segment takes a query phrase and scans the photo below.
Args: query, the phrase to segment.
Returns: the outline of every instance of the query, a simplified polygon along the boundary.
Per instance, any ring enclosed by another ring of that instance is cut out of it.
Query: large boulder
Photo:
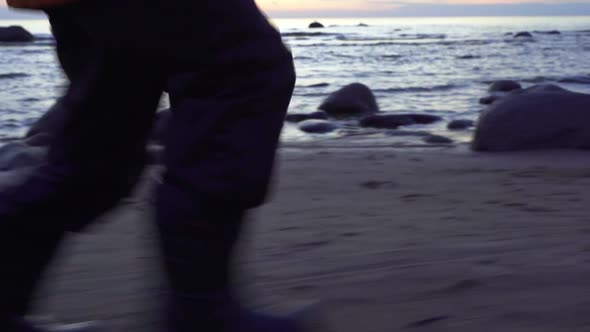
[[[452,144],[453,142],[453,140],[447,137],[438,135],[430,135],[423,138],[423,140],[424,142],[432,144]]]
[[[489,95],[490,96],[483,97],[479,99],[479,103],[483,105],[490,105],[501,99],[506,96],[506,93],[500,92],[494,92]]]
[[[307,120],[299,123],[299,130],[309,133],[328,133],[333,131],[337,129],[336,125],[328,121],[322,120]]]
[[[474,126],[475,122],[471,120],[461,119],[456,119],[458,120],[454,120],[449,123],[448,122],[447,128],[450,130],[463,130]]]
[[[319,107],[319,109],[324,111],[330,115],[335,116],[344,116],[377,113],[379,109],[374,95],[370,88],[360,83],[354,83],[344,87],[328,96]]]
[[[380,114],[376,115],[370,115],[363,118],[358,122],[361,127],[383,128],[390,129],[394,129],[400,126],[410,125],[417,124],[430,124],[441,120],[442,118],[433,115],[425,114]]]
[[[309,28],[324,28],[324,25],[319,22],[315,21],[309,24]]]
[[[590,123],[588,119],[590,115],[590,95],[572,92],[554,85],[539,85],[523,90],[516,91],[509,94],[504,98],[494,103],[481,113],[477,126],[471,148],[478,151],[508,151],[538,149],[571,148],[590,149]]]
[[[521,89],[522,87],[519,83],[511,80],[500,80],[492,83],[489,88],[489,92],[509,92],[515,90]]]
[[[34,36],[24,28],[20,26],[11,26],[7,27],[0,27],[0,42],[30,42],[34,40]]]

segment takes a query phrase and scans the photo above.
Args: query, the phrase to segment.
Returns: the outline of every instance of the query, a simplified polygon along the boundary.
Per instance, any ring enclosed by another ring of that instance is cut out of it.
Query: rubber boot
[[[0,233],[0,258],[6,268],[0,276],[0,291],[2,295],[0,299],[0,326],[8,325],[12,317],[24,316],[29,310],[31,299],[38,283],[42,276],[44,271],[54,255],[64,235],[64,231],[54,230],[28,230],[26,226],[15,223],[7,222],[8,229]]]
[[[301,327],[295,316],[277,317],[252,311],[240,306],[232,289],[230,275],[233,252],[242,225],[243,213],[221,216],[210,218],[206,221],[197,221],[180,225],[160,219],[158,223],[161,247],[170,286],[166,311],[166,332],[196,332],[200,331],[217,332],[298,332],[308,331]]]

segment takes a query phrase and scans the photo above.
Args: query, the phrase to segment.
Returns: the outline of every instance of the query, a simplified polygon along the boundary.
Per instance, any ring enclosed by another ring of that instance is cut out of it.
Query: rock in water
[[[458,119],[460,120],[454,120],[450,122],[446,127],[450,130],[461,130],[469,128],[474,126],[475,125],[474,121],[470,120],[464,120]]]
[[[560,35],[561,33],[560,31],[556,30],[551,30],[549,31],[534,31],[534,32],[539,34],[554,35]]]
[[[442,120],[442,118],[438,116],[427,114],[401,114],[401,115],[409,117],[417,124],[431,124]]]
[[[493,93],[492,95],[480,98],[479,101],[480,104],[484,105],[488,105],[492,104],[497,101],[503,98],[506,95],[503,93]]]
[[[34,40],[34,36],[24,28],[20,26],[11,26],[7,27],[0,27],[0,42],[31,42]]]
[[[533,38],[533,35],[529,32],[523,31],[525,32],[519,32],[514,35],[514,38]]]
[[[513,92],[496,102],[481,113],[472,144],[472,149],[479,151],[508,151],[538,149],[569,148],[590,149],[590,123],[588,119],[590,115],[590,95],[572,92],[554,85],[538,85],[527,89]]]
[[[296,123],[312,119],[320,120],[324,120],[328,119],[328,116],[326,112],[322,111],[316,111],[318,112],[306,113],[295,113],[287,114],[285,118],[285,121],[290,122],[296,122]]]
[[[509,92],[515,90],[521,89],[522,87],[519,83],[514,81],[508,80],[500,80],[491,84],[489,88],[489,92]]]
[[[415,122],[409,117],[401,115],[393,114],[389,114],[387,115],[372,115],[362,118],[359,122],[359,126],[364,127],[380,128],[395,129],[399,127],[399,126],[415,124]]]
[[[310,133],[328,133],[333,131],[338,128],[336,125],[328,121],[322,120],[307,120],[299,123],[299,129],[305,132]]]
[[[424,139],[423,139],[426,143],[437,144],[452,144],[453,142],[453,140],[449,138],[443,136],[435,135],[431,135],[424,137]]]
[[[316,21],[314,22],[312,22],[309,26],[309,28],[324,28],[324,25]]]
[[[337,91],[332,93],[319,107],[319,109],[324,111],[330,115],[335,116],[341,116],[367,114],[375,113],[379,111],[379,109],[374,95],[370,88],[360,83],[354,83],[349,85],[348,85]]]
[[[358,122],[361,127],[369,127],[378,128],[395,129],[400,126],[410,125],[417,124],[430,124],[441,120],[441,118],[437,116],[425,114],[385,114],[383,115],[380,114],[376,115],[370,115],[365,117]]]
[[[387,132],[386,131],[386,135],[396,137],[423,137],[432,135],[429,132],[425,131],[414,131],[396,130],[392,130]]]

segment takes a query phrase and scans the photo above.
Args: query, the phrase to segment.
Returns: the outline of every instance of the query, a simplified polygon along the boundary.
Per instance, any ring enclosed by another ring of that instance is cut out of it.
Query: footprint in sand
[[[442,316],[437,316],[417,321],[409,324],[404,327],[408,328],[419,328],[441,322],[449,319],[453,317],[446,315],[440,315]]]
[[[549,208],[537,206],[525,206],[520,209],[521,210],[527,212],[544,213],[548,213],[559,212],[563,210],[557,209]]]
[[[362,183],[361,182],[360,186],[367,189],[371,189],[373,190],[382,188],[386,187],[389,188],[393,188],[397,186],[397,184],[391,181],[367,181]]]
[[[445,293],[450,293],[454,294],[462,292],[471,290],[477,288],[483,287],[485,284],[483,281],[475,279],[464,279],[448,287],[443,290]]]
[[[409,194],[401,196],[400,199],[408,201],[416,200],[422,198],[434,197],[435,196],[431,194],[417,193],[411,193],[413,194]]]
[[[300,227],[294,226],[290,226],[286,227],[283,227],[278,229],[278,231],[291,231],[300,229]]]
[[[327,240],[319,240],[317,241],[313,241],[295,244],[294,246],[295,248],[304,250],[307,249],[311,249],[327,245],[331,243],[331,241]]]
[[[503,206],[508,207],[520,207],[518,208],[524,207],[527,205],[523,203],[514,202],[510,202],[512,203],[504,203]]]
[[[492,265],[497,263],[499,261],[496,259],[484,259],[476,262],[477,264],[482,265]]]
[[[314,285],[298,285],[290,287],[290,290],[300,292],[310,291],[315,289],[318,287]]]

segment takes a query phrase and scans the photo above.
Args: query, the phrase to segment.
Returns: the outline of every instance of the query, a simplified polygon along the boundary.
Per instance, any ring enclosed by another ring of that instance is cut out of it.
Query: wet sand
[[[254,213],[240,248],[239,270],[244,299],[261,306],[320,299],[326,320],[339,332],[434,331],[517,331],[522,332],[589,331],[590,324],[590,153],[576,151],[525,152],[502,154],[476,154],[460,148],[423,151],[308,147],[300,149],[291,147],[282,150],[271,203]],[[86,233],[70,240],[39,295],[38,312],[51,312],[67,321],[102,318],[113,331],[152,332],[159,318],[158,290],[161,284],[151,224],[151,207],[143,194],[128,201]]]

